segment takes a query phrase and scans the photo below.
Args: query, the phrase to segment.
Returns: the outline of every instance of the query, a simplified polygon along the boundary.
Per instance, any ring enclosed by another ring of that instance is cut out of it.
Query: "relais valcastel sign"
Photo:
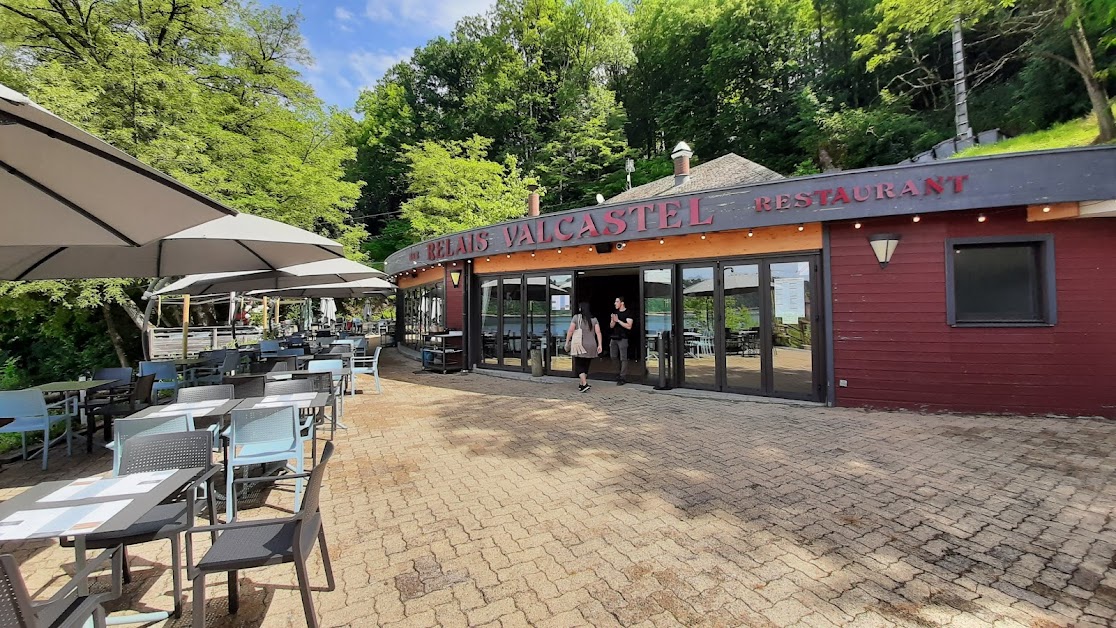
[[[1107,146],[965,159],[957,159],[824,174],[707,191],[689,195],[663,196],[622,204],[605,204],[532,218],[524,218],[466,231],[414,245],[387,258],[388,274],[399,273],[434,262],[571,246],[803,223],[835,221],[923,213],[1016,206],[1087,199],[1116,198],[1116,177],[1112,176],[1116,150]]]

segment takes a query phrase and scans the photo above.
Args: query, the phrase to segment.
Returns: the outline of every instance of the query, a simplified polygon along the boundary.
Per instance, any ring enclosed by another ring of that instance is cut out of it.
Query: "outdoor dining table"
[[[75,393],[77,393],[79,425],[85,422],[87,439],[86,446],[88,452],[92,452],[94,426],[92,416],[86,411],[85,404],[86,396],[90,392],[111,388],[121,381],[114,379],[112,380],[91,380],[61,381],[32,387],[44,393],[63,393],[68,397]]]
[[[76,569],[79,573],[85,566],[86,536],[95,533],[113,533],[125,531],[158,505],[179,492],[204,472],[203,468],[184,469],[133,474],[107,478],[92,477],[41,483],[0,504],[0,541],[11,541],[73,537],[76,550]],[[136,623],[144,616],[127,615],[109,618],[109,624]],[[77,583],[80,595],[88,595],[88,582],[83,580]],[[122,574],[113,573],[114,585]],[[114,560],[114,573],[121,564]]]

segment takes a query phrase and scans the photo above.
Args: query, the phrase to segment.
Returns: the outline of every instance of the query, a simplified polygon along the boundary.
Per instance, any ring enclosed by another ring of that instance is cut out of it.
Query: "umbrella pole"
[[[264,296],[262,305],[263,311],[263,328],[265,335],[270,326],[270,322],[268,306],[269,298],[266,296]]]
[[[188,358],[188,342],[189,320],[190,294],[184,295],[183,310],[183,321],[182,344],[183,349],[182,354],[183,359]]]

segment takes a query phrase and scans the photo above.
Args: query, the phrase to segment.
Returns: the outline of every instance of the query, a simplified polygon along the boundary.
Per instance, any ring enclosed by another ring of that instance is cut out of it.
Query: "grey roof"
[[[675,178],[673,174],[655,181],[636,187],[610,198],[607,202],[622,202],[666,195],[682,194],[737,185],[766,182],[785,177],[765,167],[733,153],[725,155],[693,167],[689,179],[679,186],[675,186]]]

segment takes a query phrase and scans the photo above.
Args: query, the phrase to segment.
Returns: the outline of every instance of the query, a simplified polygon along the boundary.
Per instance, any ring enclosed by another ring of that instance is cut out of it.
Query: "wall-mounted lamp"
[[[619,242],[614,245],[614,249],[617,250],[622,250],[626,247],[626,243],[624,242]]]
[[[900,239],[900,234],[890,233],[868,235],[868,240],[881,268],[886,268],[891,259]]]
[[[450,272],[450,277],[453,287],[455,288],[459,287],[459,285],[462,274],[461,270],[454,270]]]

